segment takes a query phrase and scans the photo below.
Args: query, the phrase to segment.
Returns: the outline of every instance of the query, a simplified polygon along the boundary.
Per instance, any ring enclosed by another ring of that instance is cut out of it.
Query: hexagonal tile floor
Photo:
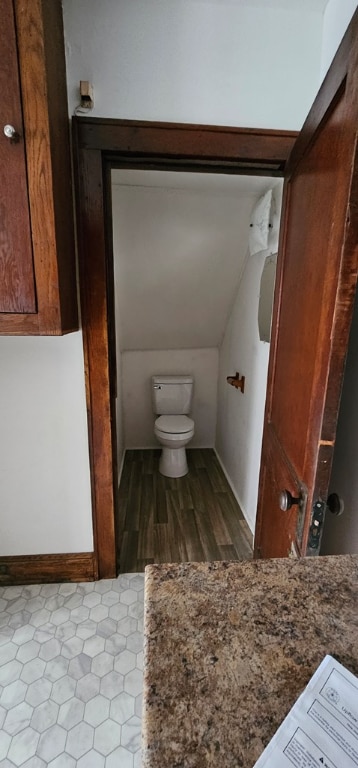
[[[127,574],[114,579],[82,584],[56,584],[4,587],[0,588],[0,767],[5,768],[75,768],[140,768],[141,699],[143,652],[143,600],[144,574]]]

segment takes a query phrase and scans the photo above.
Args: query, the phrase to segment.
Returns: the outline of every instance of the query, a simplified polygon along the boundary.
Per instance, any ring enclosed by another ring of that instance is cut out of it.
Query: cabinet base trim
[[[0,557],[0,586],[20,584],[59,582],[79,582],[92,581],[97,578],[97,568],[94,552],[85,552],[83,553],[63,553],[57,554],[10,556]]]

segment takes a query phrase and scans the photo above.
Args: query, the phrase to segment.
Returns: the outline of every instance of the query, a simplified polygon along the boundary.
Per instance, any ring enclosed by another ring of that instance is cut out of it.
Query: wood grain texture
[[[75,160],[80,286],[89,428],[93,515],[96,549],[101,577],[114,575],[116,568],[114,535],[119,539],[127,512],[128,488],[120,491],[122,501],[116,514],[116,495],[113,491],[116,455],[114,405],[115,389],[115,372],[113,278],[112,250],[110,242],[110,190],[108,182],[110,168],[124,165],[137,168],[171,167],[206,172],[245,173],[254,174],[264,170],[266,176],[282,174],[282,170],[296,137],[295,132],[228,128],[133,121],[73,118],[73,141]],[[154,514],[157,524],[167,524],[166,488],[162,479],[154,477],[155,499]],[[127,552],[135,546],[135,537],[128,534],[136,531],[131,520],[125,539]],[[189,498],[198,485],[198,478],[191,488],[187,485],[183,493]],[[156,534],[161,537],[162,533],[159,528]],[[192,518],[191,525],[197,525]]]
[[[319,554],[319,549],[308,548],[308,541],[314,501],[327,498],[347,348],[357,282],[358,262],[358,166],[356,144],[358,116],[358,11],[356,13],[293,150],[287,169],[275,296],[266,406],[255,549],[256,555],[264,557],[288,556],[292,544],[300,554]],[[297,505],[284,513],[278,508],[279,491],[286,489],[298,497],[300,484],[307,490],[307,505],[304,514]]]
[[[93,552],[82,553],[31,555],[0,557],[0,585],[3,586],[15,584],[44,583],[69,581],[74,582],[94,581],[97,577],[97,571],[95,557]]]
[[[1,26],[0,43],[0,88],[1,94],[0,175],[0,313],[31,313],[36,311],[36,305],[30,224],[29,204],[27,190],[27,175],[21,103],[21,96],[17,55],[15,22],[12,0],[1,0],[0,5]],[[7,124],[13,125],[18,135],[18,140],[11,140],[4,135],[3,128]]]
[[[125,504],[125,518],[121,512],[123,523],[118,528],[120,537],[117,558],[120,572],[140,572],[149,563],[210,561],[215,560],[246,560],[252,558],[252,536],[212,449],[191,449],[187,451],[189,473],[184,477],[175,479],[162,476],[159,472],[160,450],[132,450],[126,452],[119,492],[120,507]],[[159,499],[161,508],[159,516],[157,511]]]
[[[33,253],[33,265],[37,303],[35,316],[29,315],[27,307],[21,316],[16,312],[0,315],[0,332],[8,334],[62,334],[78,328],[73,214],[65,62],[61,1],[57,0],[49,3],[44,0],[31,0],[25,3],[20,0],[13,0],[15,16],[26,156],[26,165]],[[20,232],[22,224],[21,218],[18,222]]]

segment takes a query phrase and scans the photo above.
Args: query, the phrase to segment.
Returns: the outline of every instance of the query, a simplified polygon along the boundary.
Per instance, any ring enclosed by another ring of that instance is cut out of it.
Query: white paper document
[[[358,679],[334,659],[330,656],[326,656],[259,759],[253,768],[358,768]]]

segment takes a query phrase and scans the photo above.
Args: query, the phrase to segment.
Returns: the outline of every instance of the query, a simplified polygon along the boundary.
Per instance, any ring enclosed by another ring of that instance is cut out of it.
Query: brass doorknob
[[[301,503],[301,497],[293,497],[291,493],[287,489],[280,491],[279,498],[279,506],[282,511],[288,511],[293,505],[297,505]]]

